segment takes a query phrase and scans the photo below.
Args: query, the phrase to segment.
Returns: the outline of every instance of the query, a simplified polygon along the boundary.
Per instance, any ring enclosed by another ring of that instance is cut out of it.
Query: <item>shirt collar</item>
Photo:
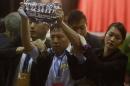
[[[70,42],[68,46],[66,49],[66,51],[70,53],[72,48],[72,46]]]

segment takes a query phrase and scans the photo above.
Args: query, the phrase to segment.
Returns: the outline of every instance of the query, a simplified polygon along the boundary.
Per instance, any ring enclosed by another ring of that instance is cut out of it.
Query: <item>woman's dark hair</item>
[[[125,40],[126,34],[127,32],[125,26],[120,22],[116,22],[111,24],[110,25],[107,30],[106,33],[112,28],[110,27],[114,27],[119,30],[122,36],[123,40],[121,41]],[[105,35],[106,35],[106,34],[105,33]]]
[[[4,18],[0,19],[0,33],[1,33],[5,32],[6,28],[5,27],[4,19],[2,19]]]

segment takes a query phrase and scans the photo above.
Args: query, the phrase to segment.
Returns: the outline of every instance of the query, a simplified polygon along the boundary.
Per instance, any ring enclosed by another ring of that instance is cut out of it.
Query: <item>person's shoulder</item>
[[[95,48],[102,48],[104,44],[103,43],[103,39],[96,35],[89,33],[87,33],[85,38],[90,45]]]
[[[88,32],[88,34],[87,32],[88,37],[95,38],[100,38],[98,36]]]
[[[103,41],[101,37],[98,36],[91,33],[87,33],[85,37],[86,39],[99,42],[99,41],[102,42]]]

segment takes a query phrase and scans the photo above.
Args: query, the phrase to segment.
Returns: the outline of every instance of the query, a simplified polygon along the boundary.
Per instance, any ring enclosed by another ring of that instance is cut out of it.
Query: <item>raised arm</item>
[[[61,25],[62,29],[70,41],[73,46],[77,49],[81,49],[81,47],[82,47],[80,38],[79,34],[72,29],[63,21],[64,17],[64,13],[62,9],[58,9],[57,8],[56,13],[59,17],[58,24]]]
[[[22,43],[24,47],[24,50],[28,52],[29,51],[31,51],[33,47],[32,46],[31,42],[30,41],[30,37],[31,39],[29,29],[30,29],[29,26],[29,20],[25,14],[22,8],[18,8],[20,9],[18,10],[20,14],[22,19],[21,24],[21,37]]]
[[[62,20],[61,26],[62,24],[62,29],[69,39],[72,45],[76,47],[80,47],[81,45],[80,38],[78,34],[79,33],[77,33],[73,30],[63,21]]]
[[[39,51],[44,51],[45,49],[45,47],[42,41],[39,39],[36,40],[31,42],[30,38],[31,40],[31,35],[30,37],[31,34],[30,33],[29,20],[24,11],[22,10],[24,9],[19,8],[19,10],[18,10],[22,18],[21,27],[21,38],[24,49],[25,52],[29,54],[30,54],[31,57],[35,60],[39,55]]]

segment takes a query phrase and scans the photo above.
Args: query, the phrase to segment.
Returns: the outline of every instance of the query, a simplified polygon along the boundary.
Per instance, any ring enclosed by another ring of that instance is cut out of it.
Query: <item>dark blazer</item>
[[[12,44],[10,39],[3,33],[0,33],[0,49],[3,48],[9,48],[13,46],[13,44]]]
[[[31,86],[45,86],[45,85],[49,71],[49,70],[51,66],[54,54],[52,53],[45,53],[43,54],[44,56],[38,58],[37,62],[36,63],[34,62],[32,66],[31,77]],[[68,63],[72,79],[77,80],[83,77],[83,74],[80,69],[82,67],[78,60],[72,55],[70,55],[67,51],[66,54],[68,59]]]
[[[0,86],[13,86],[13,83],[14,77],[16,73],[16,69],[19,63],[20,57],[21,55],[16,53],[16,48],[5,48],[7,49],[3,48],[5,49],[0,49]]]
[[[88,44],[89,44],[94,48],[103,48],[104,43],[103,45],[103,39],[97,36],[90,33],[87,33],[85,37],[86,40]]]
[[[110,55],[106,57],[103,57],[103,50],[101,49],[89,49],[85,54],[86,58],[87,57],[86,65],[87,69],[86,67],[87,70],[85,70],[86,72],[87,78],[94,82],[96,85],[97,86],[125,86],[123,85],[124,83],[124,78],[126,67],[126,65],[128,61],[128,57],[122,53],[119,49],[117,49]]]

